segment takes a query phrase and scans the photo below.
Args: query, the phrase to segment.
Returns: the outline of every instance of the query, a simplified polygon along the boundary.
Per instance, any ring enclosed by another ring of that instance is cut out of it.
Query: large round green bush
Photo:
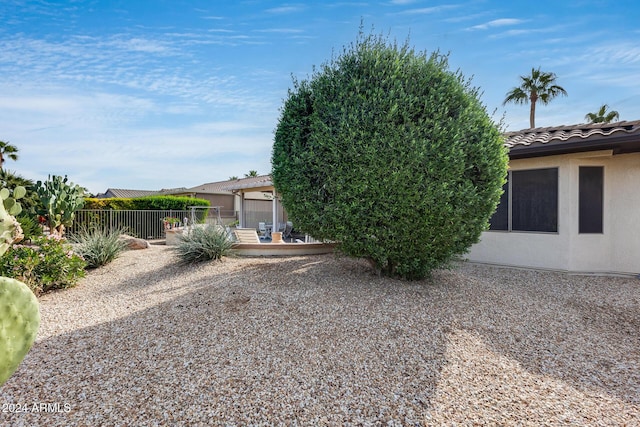
[[[406,45],[390,44],[385,38],[371,35],[360,38],[342,53],[316,70],[309,80],[296,81],[285,102],[276,131],[272,157],[274,184],[295,226],[319,239],[338,241],[341,250],[351,256],[369,258],[377,270],[385,274],[413,279],[425,277],[433,269],[441,266],[477,242],[497,204],[506,174],[507,157],[500,132],[479,100],[478,92],[460,73],[449,71],[447,57],[439,54],[417,53]]]

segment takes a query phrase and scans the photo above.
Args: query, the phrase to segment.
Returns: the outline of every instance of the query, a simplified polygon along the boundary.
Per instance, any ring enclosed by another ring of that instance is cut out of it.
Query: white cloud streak
[[[429,7],[421,8],[415,8],[404,10],[397,13],[403,15],[422,15],[433,14],[443,12],[449,10],[456,9],[462,7],[461,5],[442,5],[438,6]]]
[[[526,22],[527,21],[519,19],[511,18],[503,18],[501,19],[497,19],[481,24],[473,26],[468,29],[473,30],[487,30],[491,28],[516,25]]]

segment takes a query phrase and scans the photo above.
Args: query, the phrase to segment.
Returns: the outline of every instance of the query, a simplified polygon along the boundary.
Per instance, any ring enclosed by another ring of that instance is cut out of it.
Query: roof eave
[[[613,150],[613,155],[640,152],[640,139],[638,135],[625,135],[618,137],[613,137],[599,138],[593,141],[583,140],[551,143],[526,146],[520,145],[515,145],[509,149],[509,159],[519,159],[539,157],[603,150]]]

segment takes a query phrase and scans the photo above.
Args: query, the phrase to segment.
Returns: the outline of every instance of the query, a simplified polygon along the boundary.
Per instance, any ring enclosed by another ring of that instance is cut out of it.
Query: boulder
[[[146,249],[150,247],[150,243],[146,240],[123,234],[119,238],[126,243],[127,249],[134,250],[142,249]]]

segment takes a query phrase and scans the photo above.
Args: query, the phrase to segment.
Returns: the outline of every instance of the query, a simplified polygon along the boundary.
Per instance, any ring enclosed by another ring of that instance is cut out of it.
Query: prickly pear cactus
[[[63,236],[65,228],[71,225],[75,217],[75,212],[84,205],[84,190],[80,186],[68,181],[67,176],[63,177],[54,175],[44,182],[38,180],[35,186],[35,191],[39,199],[40,203],[36,209],[36,213],[46,218],[51,233]]]
[[[14,372],[31,347],[36,337],[40,322],[39,304],[33,292],[23,283],[15,279],[0,277],[0,385],[4,383]],[[0,255],[4,253],[12,243],[19,241],[22,237],[22,231],[19,224],[13,215],[19,213],[21,209],[20,204],[14,200],[24,196],[24,188],[18,187],[13,192],[13,198],[10,191],[6,189],[0,190],[0,197],[2,201],[0,205]]]
[[[15,371],[31,347],[36,337],[39,328],[40,320],[39,305],[37,299],[31,290],[22,282],[6,277],[0,277],[0,385],[4,383]]]

